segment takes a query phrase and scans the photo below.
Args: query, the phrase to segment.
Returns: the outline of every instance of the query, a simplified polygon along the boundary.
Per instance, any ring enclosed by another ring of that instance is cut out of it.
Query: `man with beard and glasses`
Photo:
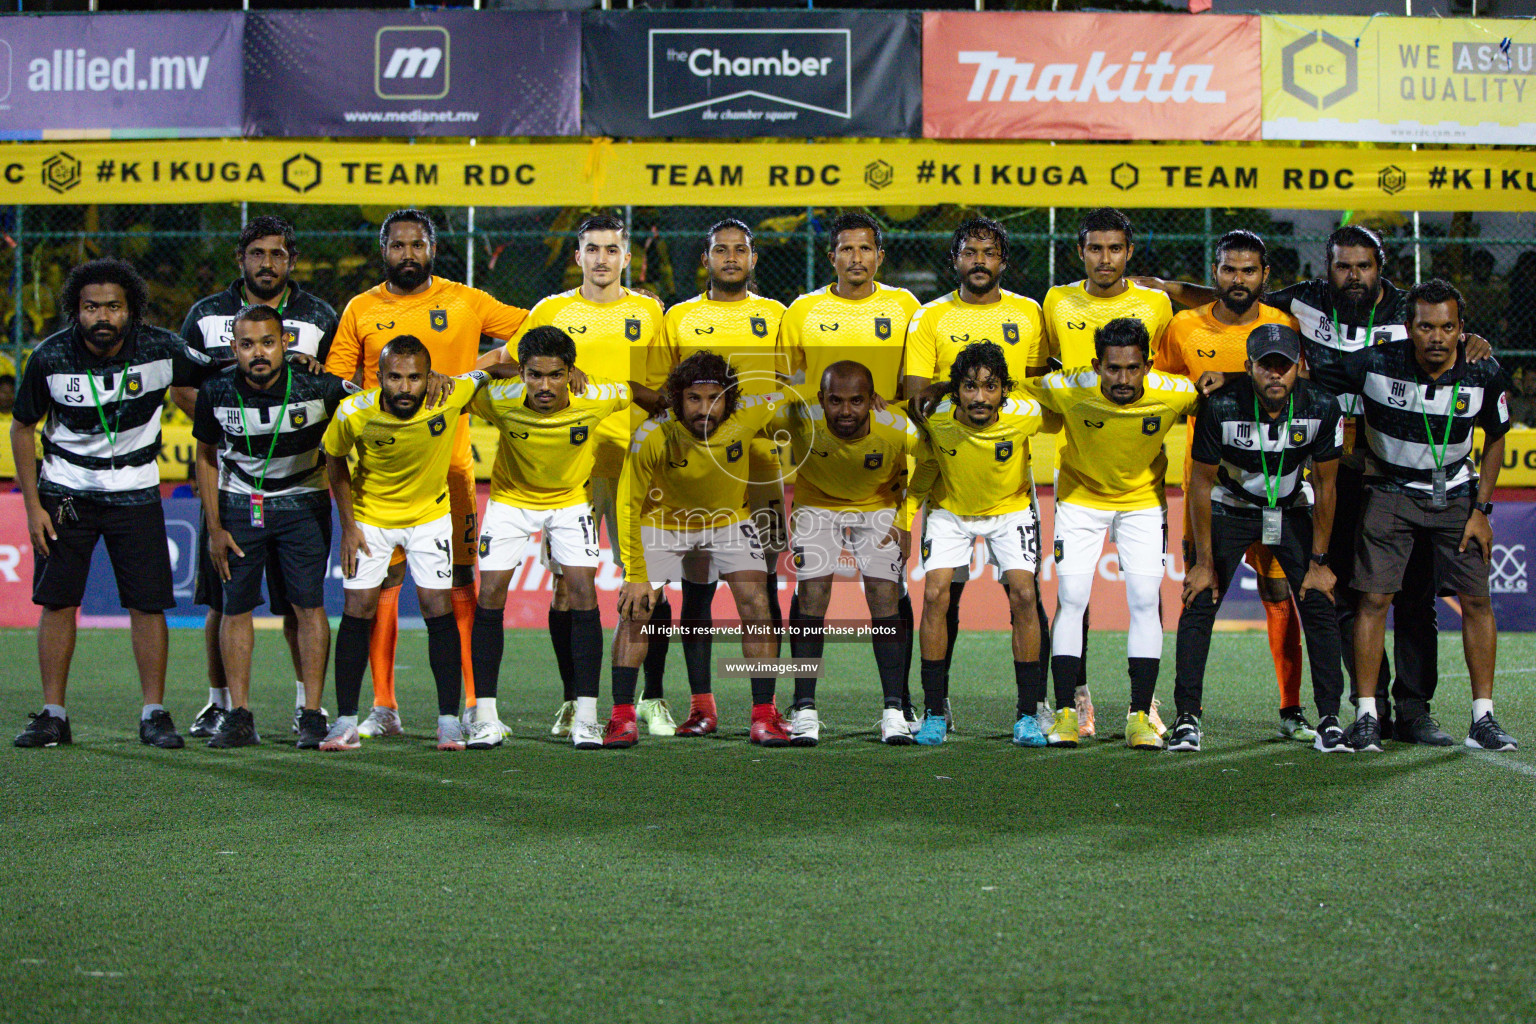
[[[914,419],[921,419],[946,388],[953,362],[966,347],[986,340],[998,345],[1004,354],[1011,380],[1018,381],[1045,373],[1049,368],[1048,346],[1040,304],[1033,299],[1002,288],[1000,282],[1009,265],[1010,252],[1007,231],[999,222],[977,217],[958,226],[952,237],[950,256],[958,287],[952,292],[921,307],[911,318],[906,337],[904,387]],[[948,638],[943,661],[949,666],[959,630],[960,602],[969,574],[969,563],[954,567],[947,613]],[[1036,612],[1044,630],[1046,618],[1042,604]],[[922,725],[914,714],[910,724],[914,734]],[[939,490],[930,497],[937,502]],[[947,728],[955,728],[951,717]]]
[[[47,747],[73,742],[64,698],[75,644],[77,612],[84,596],[93,550],[104,539],[123,607],[129,611],[132,646],[144,699],[138,732],[142,743],[172,750],[185,744],[163,704],[168,643],[164,610],[174,606],[169,545],[160,497],[157,459],[161,443],[161,411],[169,387],[197,387],[216,370],[212,361],[171,332],[142,323],[149,296],[144,281],[128,262],[103,258],[76,266],[66,279],[60,300],[66,327],[40,343],[28,361],[19,388],[10,432],[17,482],[24,501],[34,560],[33,602],[41,607],[37,638],[44,707],[14,742],[20,747]],[[36,427],[44,419],[42,467],[36,455]]]
[[[1265,303],[1291,315],[1298,321],[1307,376],[1338,365],[1346,355],[1383,342],[1405,340],[1404,291],[1382,277],[1385,254],[1380,237],[1360,225],[1345,225],[1332,233],[1326,243],[1327,277],[1300,282],[1263,298]],[[1415,549],[1393,603],[1395,681],[1385,658],[1381,659],[1377,686],[1377,710],[1383,738],[1447,746],[1456,742],[1430,715],[1430,703],[1436,688],[1438,631],[1435,606],[1437,588],[1432,549],[1422,544]],[[1341,409],[1349,420],[1337,484],[1338,504],[1329,551],[1330,565],[1337,577],[1336,603],[1345,663],[1354,696],[1361,692],[1353,642],[1358,594],[1352,584],[1354,549],[1364,505],[1364,451],[1355,445],[1354,420],[1361,412],[1355,396],[1341,396]],[[1198,307],[1216,298],[1210,287],[1146,277],[1142,282],[1163,288],[1177,303]],[[1491,346],[1481,336],[1465,335],[1465,358],[1473,364],[1491,355]],[[1398,718],[1395,730],[1391,719],[1394,701]]]
[[[387,342],[403,333],[418,338],[428,348],[435,371],[453,377],[477,367],[481,336],[504,340],[512,338],[527,317],[527,311],[501,303],[487,293],[433,274],[437,248],[435,226],[428,214],[416,209],[401,209],[386,217],[379,234],[386,281],[349,301],[342,315],[325,369],[370,389],[378,384],[378,360]],[[467,420],[460,416],[455,426],[448,480],[453,552],[452,611],[459,630],[467,706],[475,705],[469,646],[476,604],[474,568],[477,535],[474,469]],[[399,593],[406,569],[403,561],[392,561],[384,581],[370,649],[374,707],[360,727],[363,736],[398,736],[402,730],[393,688]]]
[[[207,743],[214,748],[242,747],[260,742],[249,701],[254,638],[252,612],[260,600],[260,583],[265,570],[269,597],[281,593],[297,623],[300,680],[304,688],[298,715],[298,749],[316,749],[328,733],[326,714],[320,706],[330,642],[323,592],[332,534],[331,505],[319,449],[323,434],[338,405],[358,387],[333,375],[300,373],[285,361],[285,339],[291,332],[275,308],[256,303],[235,314],[232,330],[235,365],[207,381],[199,391],[192,424],[197,444],[196,469],[215,587],[220,591],[220,657],[228,684],[227,705]]]
[[[235,362],[233,330],[236,315],[251,305],[264,305],[278,312],[286,355],[302,354],[323,363],[337,329],[337,313],[328,303],[304,289],[291,278],[298,254],[293,225],[278,217],[268,215],[252,218],[238,236],[234,256],[241,275],[225,289],[203,298],[189,309],[180,332],[188,347],[208,354],[222,369]],[[204,630],[209,682],[209,700],[188,729],[191,736],[206,739],[215,734],[222,714],[231,707],[223,661],[220,655],[223,588],[210,560],[206,522],[200,524],[195,602],[208,608]],[[280,573],[267,578],[269,605],[273,614],[281,617],[294,671],[295,689],[294,728],[297,732],[306,694],[297,619],[282,589]],[[195,415],[196,390],[175,387],[170,396],[189,417]]]
[[[1136,749],[1161,749],[1161,731],[1150,718],[1163,641],[1160,600],[1167,541],[1164,438],[1181,417],[1195,410],[1200,394],[1191,381],[1151,369],[1149,333],[1142,319],[1124,318],[1110,321],[1095,333],[1097,355],[1090,370],[1073,373],[1058,372],[1027,382],[1021,391],[1063,419],[1064,452],[1057,474],[1054,511],[1055,561],[1058,578],[1058,610],[1052,626],[1052,677],[1058,711],[1046,738],[1051,746],[1077,747],[1080,733],[1076,703],[1084,638],[1084,620],[1105,538],[1115,540],[1129,611],[1127,655],[1132,694],[1125,729],[1125,744]]]
[[[477,393],[488,381],[514,376],[517,364],[504,364],[454,377],[456,384],[440,405],[431,406],[425,401],[433,369],[430,353],[420,339],[400,334],[386,343],[379,357],[379,386],[342,401],[323,438],[328,476],[342,530],[340,549],[346,599],[335,647],[336,718],[320,747],[322,751],[355,750],[362,740],[357,715],[361,683],[381,590],[397,547],[404,550],[428,634],[428,656],[438,695],[437,750],[464,751],[465,737],[459,714],[462,651],[456,628],[451,589],[454,580],[453,535],[459,523],[448,506],[449,470],[455,446],[455,425]],[[356,454],[355,469],[347,460]]]
[[[1248,360],[1247,339],[1256,327],[1270,322],[1296,331],[1296,319],[1262,301],[1269,274],[1267,250],[1260,236],[1245,230],[1233,230],[1217,240],[1211,271],[1217,299],[1206,305],[1174,314],[1154,361],[1154,369],[1198,381],[1209,371],[1234,374],[1243,372]],[[1279,727],[1282,737],[1310,743],[1316,736],[1300,705],[1301,669],[1300,622],[1283,569],[1272,548],[1255,541],[1245,559],[1256,572],[1280,694]],[[1195,432],[1188,430],[1183,476],[1187,495],[1184,507],[1184,560],[1187,567],[1194,562],[1194,536],[1188,492],[1193,470],[1192,456]]]

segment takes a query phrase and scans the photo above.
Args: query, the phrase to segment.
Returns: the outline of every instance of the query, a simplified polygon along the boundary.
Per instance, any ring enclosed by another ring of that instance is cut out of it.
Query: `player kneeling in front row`
[[[636,432],[619,480],[619,520],[626,566],[613,654],[613,712],[605,733],[605,747],[632,747],[638,740],[634,700],[636,682],[649,645],[644,629],[661,588],[674,579],[707,582],[709,562],[731,589],[741,623],[743,655],[749,659],[777,659],[780,639],[770,617],[767,566],[757,529],[747,514],[748,446],[789,400],[781,393],[741,396],[734,372],[724,358],[706,350],[683,359],[667,376],[664,392],[671,406],[667,415],[644,422]],[[752,676],[751,742],[767,746],[785,746],[790,742],[774,701],[775,675]],[[699,733],[716,731],[715,719],[704,718]]]
[[[453,378],[457,385],[439,406],[425,402],[431,370],[431,356],[419,339],[405,334],[387,342],[379,358],[379,387],[343,400],[323,439],[327,469],[342,529],[341,554],[345,593],[343,617],[336,638],[335,673],[338,714],[320,750],[333,751],[358,749],[357,706],[381,589],[394,549],[403,547],[428,633],[428,655],[438,694],[438,750],[464,750],[465,742],[459,715],[462,660],[452,601],[452,518],[447,505],[447,475],[457,420],[486,381],[512,376],[511,363]],[[349,469],[347,457],[356,450],[356,470]]]
[[[950,368],[948,395],[924,421],[924,439],[916,451],[917,464],[906,501],[909,516],[937,481],[942,481],[942,494],[931,506],[924,524],[922,547],[925,589],[920,633],[922,682],[926,714],[914,741],[933,746],[945,742],[948,669],[945,657],[949,631],[946,619],[955,567],[969,564],[975,539],[984,538],[1006,585],[1010,605],[1017,704],[1013,743],[1023,746],[1045,746],[1045,739],[1034,715],[1045,696],[1045,681],[1040,662],[1041,630],[1036,611],[1036,574],[1039,557],[1039,520],[1030,465],[1029,439],[1047,425],[1040,405],[1032,399],[1007,397],[1015,382],[1010,378],[1004,352],[996,343],[982,342],[963,349]],[[892,741],[883,722],[882,739]]]
[[[1298,377],[1301,354],[1300,336],[1288,326],[1270,323],[1255,328],[1247,337],[1247,375],[1231,375],[1224,386],[1204,400],[1191,429],[1193,469],[1188,488],[1196,556],[1184,580],[1183,609],[1178,625],[1175,699],[1178,716],[1168,737],[1169,751],[1200,751],[1203,682],[1216,614],[1246,551],[1257,540],[1276,558],[1298,600],[1320,722],[1312,745],[1321,752],[1351,752],[1338,721],[1343,682],[1340,639],[1332,598],[1334,575],[1326,564],[1336,497],[1335,480],[1343,443],[1343,421],[1337,399]],[[1301,479],[1307,460],[1312,460],[1311,485]]]

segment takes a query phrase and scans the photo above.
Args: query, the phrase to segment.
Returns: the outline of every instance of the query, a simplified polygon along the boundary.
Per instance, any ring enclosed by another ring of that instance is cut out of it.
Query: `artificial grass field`
[[[357,755],[300,754],[292,747],[290,667],[278,633],[258,631],[255,710],[264,745],[235,752],[150,750],[136,741],[138,691],[125,632],[81,631],[70,695],[74,747],[0,752],[6,926],[0,934],[0,1021],[993,1021],[1530,1021],[1536,1014],[1536,919],[1532,912],[1536,775],[1535,637],[1501,636],[1498,717],[1526,745],[1516,755],[1390,745],[1383,755],[1324,756],[1274,737],[1276,691],[1264,634],[1216,634],[1207,684],[1206,751],[1188,756],[1130,751],[1117,742],[1126,695],[1122,635],[1093,633],[1089,645],[1101,739],[1073,752],[1010,747],[1013,689],[1005,635],[962,636],[951,693],[960,732],[941,748],[888,748],[877,743],[878,689],[867,644],[828,644],[821,747],[765,751],[746,743],[746,684],[721,684],[722,735],[702,740],[646,739],[632,752],[577,752],[547,734],[560,692],[544,634],[509,633],[499,705],[516,736],[498,751],[440,755],[429,744],[434,718],[423,632],[402,632],[400,694],[407,739],[369,742]],[[2,723],[13,734],[40,705],[31,633],[0,632]],[[174,631],[168,705],[184,730],[206,697],[200,636]],[[1440,721],[1460,739],[1470,708],[1458,636],[1441,635]],[[668,677],[675,710],[687,698],[677,651]],[[1171,703],[1173,636],[1166,645],[1160,694]]]

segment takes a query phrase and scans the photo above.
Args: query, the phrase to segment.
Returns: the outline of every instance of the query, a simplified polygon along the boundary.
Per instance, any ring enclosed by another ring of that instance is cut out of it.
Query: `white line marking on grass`
[[[1522,762],[1510,760],[1491,753],[1487,755],[1473,755],[1480,762],[1491,764],[1529,776],[1536,777],[1536,767]]]
[[[1524,669],[1502,669],[1496,670],[1495,677],[1496,679],[1501,676],[1510,675],[1529,674],[1536,673],[1536,668],[1528,668]],[[1465,679],[1470,678],[1469,673],[1461,672],[1463,673],[1440,673],[1440,678],[1447,679]]]

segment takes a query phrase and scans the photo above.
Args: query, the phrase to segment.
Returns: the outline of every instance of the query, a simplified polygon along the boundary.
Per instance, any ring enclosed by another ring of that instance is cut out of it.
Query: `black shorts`
[[[245,557],[229,557],[230,579],[222,584],[221,614],[236,615],[252,612],[261,602],[260,583],[265,573],[270,607],[275,614],[282,614],[294,607],[307,608],[324,607],[324,580],[331,546],[332,522],[329,501],[322,507],[292,510],[266,510],[262,529],[250,525],[249,507],[221,507],[221,519]],[[209,556],[209,577],[217,577]]]
[[[104,540],[113,569],[122,608],[146,612],[160,612],[175,606],[168,538],[161,502],[120,505],[108,504],[77,495],[68,498],[46,493],[39,496],[43,507],[52,517],[58,538],[49,541],[49,553],[46,557],[34,551],[34,604],[54,608],[78,607],[83,601],[93,552],[99,538]],[[72,519],[60,513],[66,500],[75,513]]]
[[[199,514],[198,559],[193,601],[221,615],[224,611],[224,589],[213,566],[209,552],[205,517]],[[285,616],[293,611],[286,598],[280,574],[266,573],[269,609],[273,615]],[[227,510],[220,513],[227,526],[232,520],[232,513]]]
[[[1420,496],[1369,485],[1365,489],[1355,559],[1352,587],[1362,593],[1395,594],[1401,591],[1417,539],[1429,542],[1433,554],[1434,576],[1439,585],[1459,595],[1489,596],[1489,567],[1474,545],[1464,552],[1457,551],[1471,511],[1472,492],[1450,498],[1445,509],[1434,509],[1428,495]]]

